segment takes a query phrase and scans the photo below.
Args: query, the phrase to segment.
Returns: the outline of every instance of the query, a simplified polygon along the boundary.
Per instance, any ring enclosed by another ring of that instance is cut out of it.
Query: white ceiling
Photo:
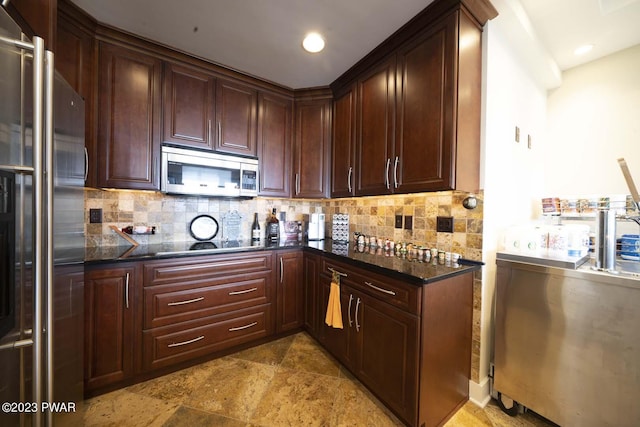
[[[113,26],[229,67],[294,89],[328,85],[426,6],[434,0],[354,0],[191,0],[187,1],[147,0],[70,0],[100,22]],[[640,43],[640,0],[508,0],[509,3],[520,3],[530,23],[529,36],[539,40],[562,70]],[[317,54],[306,53],[301,46],[302,37],[309,31],[317,31],[323,34],[326,41],[325,51]],[[584,43],[595,44],[593,51],[583,57],[575,57],[572,50]],[[494,2],[499,12],[504,0]]]

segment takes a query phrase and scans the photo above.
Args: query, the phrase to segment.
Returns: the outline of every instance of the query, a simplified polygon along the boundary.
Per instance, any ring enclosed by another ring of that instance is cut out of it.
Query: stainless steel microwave
[[[162,146],[161,191],[170,194],[233,197],[257,197],[258,175],[258,160],[252,158],[166,146]]]

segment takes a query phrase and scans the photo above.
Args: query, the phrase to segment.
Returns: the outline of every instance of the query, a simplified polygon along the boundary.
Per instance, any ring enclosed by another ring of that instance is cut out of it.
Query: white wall
[[[618,157],[625,157],[636,184],[640,186],[640,44],[614,54],[568,70],[563,73],[563,84],[548,94],[548,123],[547,130],[548,142],[543,165],[544,171],[544,190],[546,194],[558,196],[600,194],[628,194],[628,190],[617,162]]]
[[[569,70],[557,76],[557,69],[528,27],[518,0],[494,0],[494,4],[501,14],[486,25],[483,37],[485,55],[483,59],[483,84],[482,187],[484,191],[483,279],[481,331],[480,384],[471,384],[471,398],[481,405],[487,389],[486,384],[493,343],[492,313],[495,287],[495,257],[503,232],[509,225],[525,222],[539,216],[540,198],[551,196],[629,194],[616,158],[625,157],[638,186],[640,184],[640,61],[640,45]],[[514,142],[515,126],[520,127],[521,143]],[[527,148],[527,135],[532,135],[532,149]],[[638,232],[635,224],[629,224],[636,229],[625,232]],[[552,64],[549,69],[538,64]]]
[[[494,297],[496,265],[495,256],[504,229],[510,225],[524,222],[530,219],[537,205],[532,202],[531,194],[540,194],[543,184],[543,171],[540,165],[544,159],[546,108],[546,88],[532,78],[518,60],[509,43],[509,38],[497,19],[488,24],[484,32],[485,57],[486,61],[484,72],[485,80],[483,146],[483,184],[484,192],[483,235],[483,254],[484,258],[481,327],[481,348],[479,378],[481,384],[487,378],[493,343],[492,305]],[[515,141],[515,126],[520,128],[520,142]],[[527,135],[532,137],[531,149],[527,143]]]

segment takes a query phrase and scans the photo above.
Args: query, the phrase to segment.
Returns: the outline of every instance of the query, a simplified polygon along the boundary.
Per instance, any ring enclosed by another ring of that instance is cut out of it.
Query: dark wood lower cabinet
[[[405,421],[411,422],[415,417],[417,406],[418,365],[419,329],[419,318],[374,298],[347,288],[356,300],[354,311],[355,333],[353,339],[357,351],[354,361],[354,372],[358,378],[378,395],[380,399]]]
[[[304,322],[304,288],[302,284],[303,274],[303,253],[299,250],[294,250],[290,251],[279,251],[277,255],[277,264],[276,268],[278,272],[276,286],[277,290],[276,325],[276,331],[281,332],[301,328]]]
[[[308,331],[408,426],[423,427],[442,425],[468,398],[471,356],[471,345],[473,273],[462,274],[424,285],[407,283],[375,273],[323,256],[318,256],[316,281],[312,283],[316,291],[311,291],[308,283],[307,311],[312,301],[316,308],[306,314],[317,317],[305,323],[319,326]],[[329,268],[345,273],[341,280],[341,303],[344,329],[337,329],[324,324],[332,277]]]
[[[268,336],[273,333],[270,305],[264,305],[181,323],[161,328],[155,328],[143,332],[143,370],[147,371],[170,366],[199,357],[205,356],[230,347]]]
[[[135,264],[115,264],[86,269],[85,274],[85,392],[125,380],[134,374],[135,319],[134,312],[136,297],[136,287],[138,276]]]
[[[293,249],[121,263],[87,267],[85,278],[85,395],[91,395],[155,376],[223,354],[236,348],[304,328],[407,425],[417,427],[441,426],[468,398],[471,356],[473,273],[461,274],[427,284],[405,282],[378,272],[371,272],[333,256]],[[325,317],[331,287],[332,269],[341,272],[340,294],[343,329],[326,326]]]

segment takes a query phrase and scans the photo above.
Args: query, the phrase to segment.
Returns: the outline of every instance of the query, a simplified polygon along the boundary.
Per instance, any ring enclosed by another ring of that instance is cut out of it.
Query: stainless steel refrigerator
[[[83,319],[84,197],[83,188],[85,176],[84,127],[84,102],[54,70],[54,55],[45,51],[42,39],[28,40],[4,10],[0,7],[0,404],[0,426],[80,425],[83,385]]]

